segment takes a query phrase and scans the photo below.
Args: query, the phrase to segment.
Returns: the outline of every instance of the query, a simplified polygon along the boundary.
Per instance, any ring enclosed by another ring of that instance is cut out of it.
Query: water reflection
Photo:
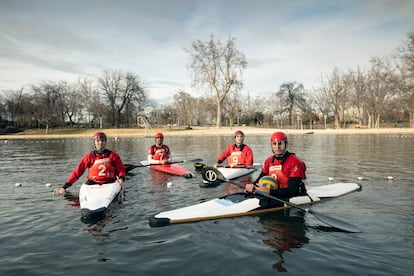
[[[72,192],[68,191],[64,193],[64,199],[68,201],[68,206],[74,207],[76,208],[80,208],[80,205],[79,194],[73,194]]]
[[[296,275],[303,274],[303,267],[307,267],[313,274],[329,275],[336,273],[339,265],[343,275],[371,274],[408,275],[412,269],[412,248],[413,218],[414,178],[412,170],[414,166],[414,136],[396,137],[381,135],[314,135],[289,135],[289,148],[306,162],[310,185],[328,184],[328,177],[334,177],[334,182],[356,182],[358,177],[364,177],[362,193],[354,193],[332,202],[318,205],[316,210],[340,217],[362,227],[362,234],[332,233],[333,228],[321,226],[312,227],[312,216],[287,216],[277,213],[260,217],[259,224],[256,217],[237,218],[211,226],[211,222],[177,225],[156,229],[148,227],[148,217],[160,211],[175,209],[218,197],[240,189],[226,182],[214,188],[199,189],[200,175],[190,179],[154,173],[149,168],[136,168],[127,178],[127,193],[124,204],[110,211],[105,220],[89,225],[81,222],[77,194],[80,181],[72,189],[72,197],[64,198],[52,196],[51,188],[45,187],[45,183],[52,183],[54,187],[62,185],[71,171],[91,148],[91,139],[17,140],[1,144],[0,175],[2,182],[2,192],[0,196],[0,236],[2,247],[0,258],[4,264],[0,269],[1,275],[47,274],[49,267],[38,265],[50,261],[50,256],[55,257],[53,274],[64,274],[70,268],[73,273],[81,274],[88,270],[104,275],[122,271],[126,275],[150,275],[170,273],[183,274],[183,268],[196,268],[199,274],[212,274],[217,266],[218,273],[234,275],[236,266],[241,275],[268,273],[272,265],[276,271],[287,271]],[[167,137],[175,158],[185,160],[198,157],[203,159],[203,163],[211,165],[227,144],[232,142],[232,138],[207,137]],[[145,160],[148,147],[154,139],[123,138],[116,143],[108,141],[110,147],[119,152],[125,163],[139,164],[139,160]],[[247,137],[255,155],[255,162],[263,162],[271,153],[267,136]],[[245,256],[263,254],[263,249],[270,258],[255,258],[253,263],[239,261]],[[221,261],[214,268],[203,256],[211,257]],[[237,223],[242,223],[243,235],[233,235]],[[226,250],[217,250],[218,246],[232,248],[233,255]],[[111,262],[112,271],[108,271],[109,267],[95,262]],[[78,252],[68,258],[61,252]],[[322,264],[316,263],[321,259],[328,260]],[[393,176],[394,180],[388,181],[386,176]],[[390,225],[399,225],[390,231]],[[18,181],[22,187],[14,187]]]
[[[263,231],[258,232],[265,236],[263,243],[275,249],[274,252],[277,257],[277,261],[273,264],[272,268],[279,272],[286,272],[287,270],[284,266],[285,260],[283,256],[284,252],[303,247],[305,244],[309,243],[309,238],[306,237],[305,219],[304,218],[305,214],[302,210],[289,209],[284,211],[270,214],[261,217],[259,221],[263,226]]]

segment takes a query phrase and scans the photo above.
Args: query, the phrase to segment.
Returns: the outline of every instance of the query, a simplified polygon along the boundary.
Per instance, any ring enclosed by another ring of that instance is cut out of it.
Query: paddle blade
[[[186,162],[201,162],[204,160],[202,159],[197,158],[198,159],[184,160],[182,161]]]
[[[222,174],[221,173],[221,172],[214,168],[205,166],[202,170],[202,173],[201,173],[203,180],[204,180],[211,183],[218,183],[225,182],[226,180]]]
[[[340,230],[353,233],[359,233],[363,231],[359,230],[356,226],[351,224],[332,217],[320,213],[313,210],[306,210],[306,211],[314,216],[321,221],[330,226]]]

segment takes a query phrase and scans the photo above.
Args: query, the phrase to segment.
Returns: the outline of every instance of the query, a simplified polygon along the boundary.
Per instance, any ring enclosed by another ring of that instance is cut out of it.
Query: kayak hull
[[[150,168],[154,170],[174,175],[181,176],[185,178],[192,178],[193,176],[193,174],[186,168],[178,164],[167,164],[163,165],[150,165]]]
[[[148,161],[140,161],[141,165],[150,167],[152,169],[161,172],[173,175],[181,176],[185,178],[190,178],[194,177],[194,176],[190,170],[179,164],[174,163],[170,164],[163,164],[165,165],[160,164],[156,164],[150,165]]]
[[[96,184],[90,185],[85,183],[81,185],[79,196],[80,205],[81,211],[81,220],[87,223],[93,223],[103,219],[106,215],[108,209],[110,205],[117,197],[120,193],[121,189],[121,185],[117,182],[105,184]]]
[[[260,198],[244,193],[235,193],[197,204],[169,211],[161,212],[150,217],[149,220],[150,227],[160,227],[175,224],[195,222],[201,221],[236,217],[261,214],[271,212],[292,208],[289,204],[279,207],[264,209],[260,207]],[[307,188],[309,196],[300,196],[291,198],[290,202],[298,206],[314,204],[339,197],[361,189],[360,185],[356,183],[337,183],[326,185]]]

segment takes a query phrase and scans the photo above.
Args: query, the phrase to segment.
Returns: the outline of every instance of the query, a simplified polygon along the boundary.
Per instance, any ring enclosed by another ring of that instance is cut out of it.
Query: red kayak
[[[174,175],[186,177],[184,178],[190,178],[194,177],[194,176],[191,171],[179,164],[174,163],[162,165],[161,164],[157,164],[149,165],[149,161],[143,161],[139,162],[144,166],[147,166],[154,170]]]

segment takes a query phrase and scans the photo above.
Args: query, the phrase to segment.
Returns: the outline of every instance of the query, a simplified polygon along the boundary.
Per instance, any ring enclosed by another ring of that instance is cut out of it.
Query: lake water
[[[289,136],[289,149],[305,161],[310,185],[321,185],[336,182],[357,182],[363,185],[362,191],[353,193],[341,198],[313,206],[314,210],[358,226],[363,233],[348,233],[334,230],[310,215],[295,210],[264,215],[217,220],[155,228],[149,227],[148,217],[158,212],[194,204],[239,190],[230,184],[224,184],[214,188],[200,188],[201,176],[190,179],[156,173],[147,168],[136,168],[127,179],[125,201],[113,207],[105,220],[91,226],[80,221],[78,193],[81,180],[69,189],[72,193],[65,196],[53,196],[52,191],[63,184],[71,171],[93,146],[90,139],[0,140],[0,174],[2,191],[0,195],[0,275],[214,275],[262,275],[285,271],[293,275],[414,275],[414,138],[413,134],[383,135],[376,134],[348,135],[297,134]],[[231,137],[170,137],[164,140],[170,146],[175,160],[202,158],[206,164],[212,164],[224,148],[233,141]],[[140,160],[145,160],[148,146],[153,142],[153,138],[123,138],[117,141],[110,139],[107,147],[118,152],[125,163],[138,164]],[[256,162],[263,162],[270,153],[269,136],[252,136],[244,141],[253,148]],[[192,163],[182,163],[193,171]]]

